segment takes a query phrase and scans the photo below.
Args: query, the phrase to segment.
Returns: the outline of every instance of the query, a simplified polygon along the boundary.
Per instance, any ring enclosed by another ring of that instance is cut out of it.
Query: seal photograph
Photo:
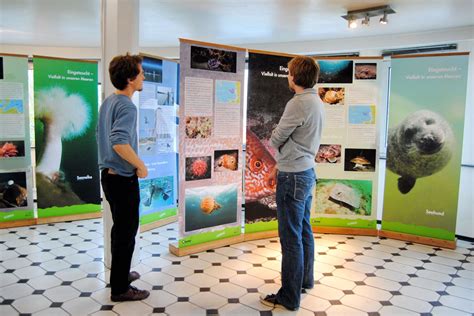
[[[427,110],[421,110],[410,114],[397,126],[389,130],[387,149],[387,168],[401,177],[398,180],[398,188],[401,193],[405,194],[409,193],[414,186],[418,178],[427,177],[433,175],[441,170],[447,165],[451,158],[455,139],[452,129],[448,122],[440,115],[434,112]]]

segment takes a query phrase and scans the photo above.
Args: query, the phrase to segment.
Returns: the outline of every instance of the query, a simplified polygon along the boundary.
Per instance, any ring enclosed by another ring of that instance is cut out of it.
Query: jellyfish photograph
[[[237,220],[237,206],[238,188],[239,184],[228,184],[209,187],[205,187],[187,188],[185,194],[185,232],[193,231],[221,225],[235,223]]]

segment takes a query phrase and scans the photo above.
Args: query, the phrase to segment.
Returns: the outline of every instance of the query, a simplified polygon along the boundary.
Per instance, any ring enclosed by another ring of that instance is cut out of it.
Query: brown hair
[[[131,55],[128,53],[125,55],[120,55],[113,58],[109,65],[109,71],[110,79],[114,87],[119,90],[123,90],[127,87],[129,79],[134,80],[140,72],[138,65],[142,64],[142,57],[138,55]]]
[[[305,56],[297,56],[292,59],[288,64],[290,74],[293,76],[293,80],[295,84],[301,87],[306,88],[311,88],[317,83],[320,71],[319,66],[313,58]]]

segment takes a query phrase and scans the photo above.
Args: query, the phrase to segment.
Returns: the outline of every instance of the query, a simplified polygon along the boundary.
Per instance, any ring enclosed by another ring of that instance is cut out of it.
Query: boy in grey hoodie
[[[273,147],[277,149],[277,165],[268,179],[271,185],[276,183],[277,214],[279,234],[282,252],[282,286],[277,294],[272,294],[261,297],[261,302],[266,305],[274,307],[280,306],[290,310],[295,310],[299,308],[302,289],[311,289],[314,285],[313,267],[314,263],[314,239],[310,222],[310,213],[312,197],[312,190],[316,182],[316,176],[314,170],[315,163],[314,158],[319,148],[324,118],[324,106],[313,86],[317,83],[319,72],[319,67],[315,60],[309,57],[298,56],[292,59],[288,64],[289,70],[288,80],[290,89],[295,92],[294,96],[287,104],[277,127],[273,130],[270,142]]]

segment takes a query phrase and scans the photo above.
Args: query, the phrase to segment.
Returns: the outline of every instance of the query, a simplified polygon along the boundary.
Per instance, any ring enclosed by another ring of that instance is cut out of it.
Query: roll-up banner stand
[[[387,141],[387,169],[385,179],[385,188],[381,236],[450,248],[456,248],[455,233],[461,165],[468,68],[469,53],[446,54],[392,56],[389,117]]]
[[[34,214],[32,169],[31,162],[28,82],[28,56],[4,54],[0,53],[0,228],[31,225],[36,223]]]
[[[179,66],[177,62],[160,57],[139,53],[143,59],[142,65],[145,76],[142,90],[138,95],[138,129],[139,141],[138,154],[148,168],[148,174],[147,178],[139,180],[140,192],[140,219],[141,231],[146,231],[177,220],[177,121],[177,108],[179,97],[179,88],[178,84],[179,72]]]
[[[242,178],[243,159],[242,148],[243,122],[243,93],[246,50],[241,48],[180,39],[180,82],[179,137],[179,213],[178,217],[179,239],[177,244],[170,244],[170,251],[179,256],[185,255],[242,241],[244,237],[241,233]]]
[[[295,95],[288,89],[288,63],[295,55],[253,50],[249,50],[248,69],[248,84],[247,105],[246,148],[245,181],[245,239],[249,240],[278,236],[278,226],[276,206],[276,188],[271,186],[266,179],[276,164],[275,157],[275,149],[270,146],[269,142],[273,128],[277,125],[284,111],[286,103]]]
[[[317,181],[313,195],[311,221],[315,232],[364,235],[377,235],[377,196],[379,165],[378,167],[379,155],[378,149],[379,139],[379,110],[382,98],[381,77],[383,62],[381,57],[359,57],[361,58],[343,59],[339,58],[317,59],[320,69],[320,74],[316,88],[325,108],[325,119],[320,148],[315,158]]]
[[[101,217],[100,183],[98,165],[97,143],[95,133],[98,114],[98,62],[62,59],[49,57],[34,56],[33,60],[34,70],[34,104],[36,159],[36,179],[38,214],[38,222],[42,223],[69,220]]]

